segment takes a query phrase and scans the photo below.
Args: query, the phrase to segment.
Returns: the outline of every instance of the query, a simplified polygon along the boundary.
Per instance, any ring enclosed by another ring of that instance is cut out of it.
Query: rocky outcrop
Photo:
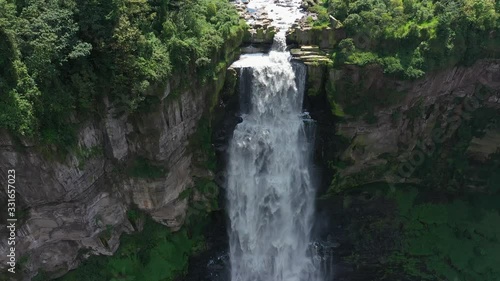
[[[297,45],[301,46],[306,45],[314,45],[319,47],[320,49],[327,50],[333,49],[336,44],[346,37],[346,33],[342,23],[332,16],[329,16],[330,21],[327,25],[323,24],[319,26],[314,25],[318,22],[318,15],[307,10],[308,7],[318,4],[313,2],[315,1],[310,0],[302,2],[305,10],[304,16],[298,20],[287,32],[287,44],[292,45]]]
[[[480,137],[474,137],[471,141],[467,149],[467,153],[468,157],[480,162],[484,162],[493,154],[497,152],[500,146],[500,128],[496,127],[490,129],[485,132],[484,136]]]
[[[273,42],[274,36],[278,30],[275,26],[272,25],[273,19],[269,17],[266,11],[260,10],[253,11],[248,9],[245,4],[236,4],[236,7],[239,13],[241,18],[247,22],[248,28],[245,32],[243,40],[243,44],[247,46],[241,50],[245,53],[265,52],[269,50]]]
[[[138,208],[150,214],[154,219],[175,231],[182,226],[189,206],[187,200],[179,195],[194,184],[193,177],[199,174],[210,175],[204,168],[197,167],[189,144],[190,138],[204,112],[210,111],[220,92],[225,78],[225,68],[221,68],[218,78],[204,83],[193,73],[172,77],[158,95],[147,97],[146,108],[132,115],[121,114],[116,105],[105,99],[103,118],[88,121],[79,131],[77,148],[61,158],[53,155],[54,150],[41,151],[39,147],[27,141],[14,139],[6,132],[0,133],[0,170],[16,169],[17,207],[17,230],[16,252],[20,274],[15,276],[16,280],[29,280],[39,271],[47,272],[52,277],[60,276],[74,268],[89,255],[112,255],[119,245],[119,238],[122,233],[137,230],[127,217],[130,208]],[[163,172],[153,177],[141,175],[136,164],[140,161]],[[241,42],[237,40],[227,40],[235,44],[224,47],[230,62],[236,57]],[[6,268],[7,239],[0,241],[0,271]],[[7,199],[5,189],[0,196],[1,205],[6,206]],[[6,225],[0,225],[0,237],[6,237]],[[0,178],[1,182],[7,182],[7,173],[1,173]],[[1,212],[1,223],[6,221],[5,212]],[[189,87],[184,81],[190,81]]]
[[[312,27],[305,24],[304,25],[296,24],[291,28],[287,34],[287,44],[308,45],[316,45],[323,49],[330,49],[334,47],[338,42],[346,37],[344,28],[320,27],[322,28]]]
[[[332,65],[333,63],[328,54],[320,49],[319,46],[313,46],[303,45],[298,48],[292,48],[290,51],[293,59],[300,61],[308,65]]]

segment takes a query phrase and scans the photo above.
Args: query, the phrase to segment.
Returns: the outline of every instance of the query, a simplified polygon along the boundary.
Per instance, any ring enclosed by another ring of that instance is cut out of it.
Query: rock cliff
[[[473,130],[478,130],[477,135],[470,139],[464,140],[468,148],[466,155],[472,159],[485,160],[499,148],[497,114],[500,107],[500,60],[481,60],[470,66],[459,66],[429,74],[425,78],[414,81],[403,81],[386,77],[381,69],[375,65],[366,67],[346,66],[341,69],[332,69],[325,66],[310,65],[309,88],[312,95],[322,96],[329,101],[332,116],[338,118],[333,133],[346,144],[338,149],[337,160],[345,166],[338,168],[338,180],[334,184],[335,188],[341,189],[379,181],[399,181],[416,182],[418,177],[413,174],[434,151],[437,145],[453,140],[461,126],[466,126],[470,120],[478,120],[480,111],[491,110],[490,116],[485,116]]]
[[[316,118],[328,128],[321,138],[328,139],[329,145],[325,145],[322,154],[329,153],[336,154],[326,156],[329,162],[335,159],[338,177],[332,185],[338,190],[377,181],[418,181],[413,173],[422,163],[412,164],[422,151],[422,143],[428,146],[436,142],[433,136],[438,133],[443,135],[439,142],[444,143],[455,137],[458,129],[477,116],[478,112],[486,108],[493,113],[485,119],[473,138],[467,141],[467,154],[470,159],[485,160],[490,155],[496,152],[499,143],[497,117],[500,106],[500,61],[494,59],[478,61],[471,65],[454,66],[446,69],[429,73],[423,78],[416,80],[402,80],[386,75],[381,67],[375,64],[362,67],[354,65],[332,66],[332,61],[328,54],[330,49],[344,37],[343,28],[312,28],[303,23],[299,23],[287,34],[287,41],[298,46],[291,50],[294,59],[304,62],[308,68],[307,88],[310,110],[321,115]],[[411,173],[405,172],[406,166],[410,166]],[[334,153],[331,147],[336,147]]]
[[[209,79],[205,82],[193,72],[182,75],[174,75],[162,90],[146,98],[145,107],[140,112],[129,115],[120,112],[113,103],[105,99],[101,117],[97,117],[80,126],[77,147],[61,159],[27,141],[14,139],[6,132],[0,133],[0,170],[16,169],[17,207],[18,213],[16,251],[19,268],[23,273],[23,279],[29,280],[40,271],[46,272],[53,277],[57,277],[78,266],[81,260],[91,255],[111,255],[118,248],[120,235],[125,232],[136,231],[128,216],[131,208],[137,208],[150,214],[154,219],[175,231],[183,225],[188,208],[188,200],[179,194],[194,185],[193,177],[210,175],[212,173],[197,163],[196,154],[188,145],[199,121],[216,103],[225,80],[226,68],[238,55],[242,36],[241,32],[236,39],[228,40],[224,57],[228,59],[219,63],[224,64],[215,75],[216,79]],[[5,270],[6,265],[7,241],[3,239],[0,243],[0,270]],[[1,205],[6,206],[6,192],[0,194]],[[1,238],[7,234],[5,225],[0,225]],[[7,173],[1,173],[0,178],[1,182],[7,182]],[[2,213],[2,222],[6,221],[6,214]],[[155,171],[153,175],[147,173]]]
[[[422,79],[404,80],[386,74],[379,65],[333,65],[327,49],[320,47],[320,40],[310,28],[299,28],[290,33],[287,40],[298,45],[292,52],[294,59],[303,61],[308,67],[306,109],[317,122],[316,158],[323,169],[323,177],[316,215],[318,240],[333,240],[337,245],[332,255],[336,280],[459,280],[486,280],[490,270],[494,276],[498,276],[494,267],[485,267],[484,271],[473,270],[455,261],[459,256],[471,264],[480,259],[472,253],[464,251],[459,254],[450,250],[465,246],[471,238],[460,236],[459,231],[474,233],[480,224],[486,223],[487,215],[476,218],[471,223],[452,212],[471,210],[483,214],[496,213],[487,203],[474,205],[473,200],[498,201],[498,162],[500,158],[500,59],[483,59],[469,65],[458,65],[427,73]],[[474,238],[474,246],[488,244],[488,238]],[[440,221],[436,221],[444,211],[450,216]],[[439,260],[427,258],[439,255]],[[421,256],[424,250],[429,256]],[[484,233],[476,231],[478,237]]]

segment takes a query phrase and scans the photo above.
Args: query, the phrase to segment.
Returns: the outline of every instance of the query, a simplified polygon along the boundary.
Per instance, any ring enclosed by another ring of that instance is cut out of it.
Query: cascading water
[[[236,126],[229,148],[228,179],[227,192],[230,223],[230,260],[232,281],[315,281],[321,279],[309,250],[314,206],[315,190],[311,181],[309,169],[311,146],[307,139],[307,127],[303,119],[302,106],[305,75],[304,67],[294,67],[290,60],[290,54],[286,51],[285,28],[276,35],[272,51],[267,55],[253,56],[235,64],[241,69],[243,83],[247,85],[241,94],[246,102],[243,109],[242,122]]]

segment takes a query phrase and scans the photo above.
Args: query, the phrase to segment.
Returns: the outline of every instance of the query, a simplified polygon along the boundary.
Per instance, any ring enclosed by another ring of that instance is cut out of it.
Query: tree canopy
[[[163,85],[172,74],[188,70],[201,76],[208,76],[226,39],[241,29],[242,24],[234,7],[226,0],[193,0],[185,1],[163,0],[91,0],[87,1],[65,0],[0,0],[0,128],[9,129],[15,136],[34,139],[44,144],[54,144],[59,147],[68,147],[74,143],[78,120],[95,113],[101,97],[106,95],[124,112],[135,112],[145,97],[154,87]]]
[[[500,57],[500,1],[490,0],[449,0],[445,1],[431,0],[325,0],[313,10],[320,14],[318,25],[324,24],[320,19],[329,19],[323,15],[330,14],[342,22],[347,34],[346,42],[338,45],[334,58],[337,64],[345,63],[362,65],[377,63],[384,66],[385,72],[404,78],[418,78],[428,71],[459,64],[470,64],[480,58]]]

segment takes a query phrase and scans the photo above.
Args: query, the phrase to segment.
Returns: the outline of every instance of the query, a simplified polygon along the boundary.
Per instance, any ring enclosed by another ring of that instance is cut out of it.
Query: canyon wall
[[[380,65],[374,64],[363,66],[343,64],[334,66],[330,50],[321,46],[325,38],[334,43],[345,38],[342,29],[328,28],[320,32],[311,28],[297,26],[288,36],[294,58],[304,62],[308,68],[306,109],[317,122],[316,160],[324,173],[317,203],[316,234],[322,245],[332,245],[331,251],[335,280],[497,280],[499,271],[494,266],[486,264],[480,269],[467,265],[480,263],[481,259],[494,260],[499,256],[493,251],[478,256],[473,249],[498,247],[493,242],[498,233],[489,219],[497,216],[498,182],[500,151],[500,59],[483,59],[467,65],[457,65],[430,72],[420,79],[400,79],[386,73]],[[472,219],[466,215],[473,212],[479,214]],[[451,251],[461,247],[460,253]],[[314,35],[323,32],[330,35]],[[466,237],[460,233],[472,233]]]
[[[90,255],[111,255],[118,249],[121,234],[140,230],[141,223],[132,221],[131,214],[138,209],[151,215],[154,220],[165,225],[174,231],[179,229],[184,223],[189,206],[188,200],[182,193],[193,186],[195,177],[213,177],[213,173],[202,164],[205,153],[189,144],[197,131],[200,118],[207,118],[217,104],[225,79],[227,66],[238,56],[242,36],[241,32],[226,42],[224,50],[226,61],[211,63],[224,65],[214,75],[214,79],[209,78],[204,81],[192,71],[182,75],[173,75],[163,88],[146,98],[145,108],[131,115],[120,113],[113,103],[104,98],[102,114],[80,125],[77,147],[64,156],[53,155],[53,151],[44,151],[38,146],[25,140],[14,139],[4,130],[0,135],[0,170],[16,169],[17,226],[16,255],[25,280],[29,280],[40,270],[53,277],[61,276],[69,270],[76,268],[81,261]],[[8,240],[2,239],[0,243],[0,269],[5,270],[7,263]],[[8,235],[6,225],[0,225],[2,238]],[[6,192],[1,192],[0,201],[6,207]],[[0,174],[0,181],[7,182],[7,174]],[[6,221],[6,214],[2,213],[2,222]]]
[[[309,65],[309,92],[312,99],[325,99],[329,102],[332,118],[336,118],[335,129],[331,131],[345,146],[338,146],[335,157],[345,165],[339,168],[338,180],[334,185],[337,190],[379,181],[393,181],[403,178],[403,182],[418,182],[418,176],[412,175],[413,170],[416,170],[428,153],[433,153],[437,145],[452,141],[460,127],[476,120],[478,130],[464,145],[467,145],[466,155],[472,160],[482,162],[497,151],[499,143],[498,111],[500,107],[500,60],[480,60],[470,66],[458,66],[428,74],[424,78],[413,81],[393,79],[385,76],[382,69],[376,65],[364,67],[346,66],[340,69],[332,69],[325,66]],[[480,112],[491,112],[490,116],[485,116],[480,120]],[[421,157],[419,150],[427,154]]]

